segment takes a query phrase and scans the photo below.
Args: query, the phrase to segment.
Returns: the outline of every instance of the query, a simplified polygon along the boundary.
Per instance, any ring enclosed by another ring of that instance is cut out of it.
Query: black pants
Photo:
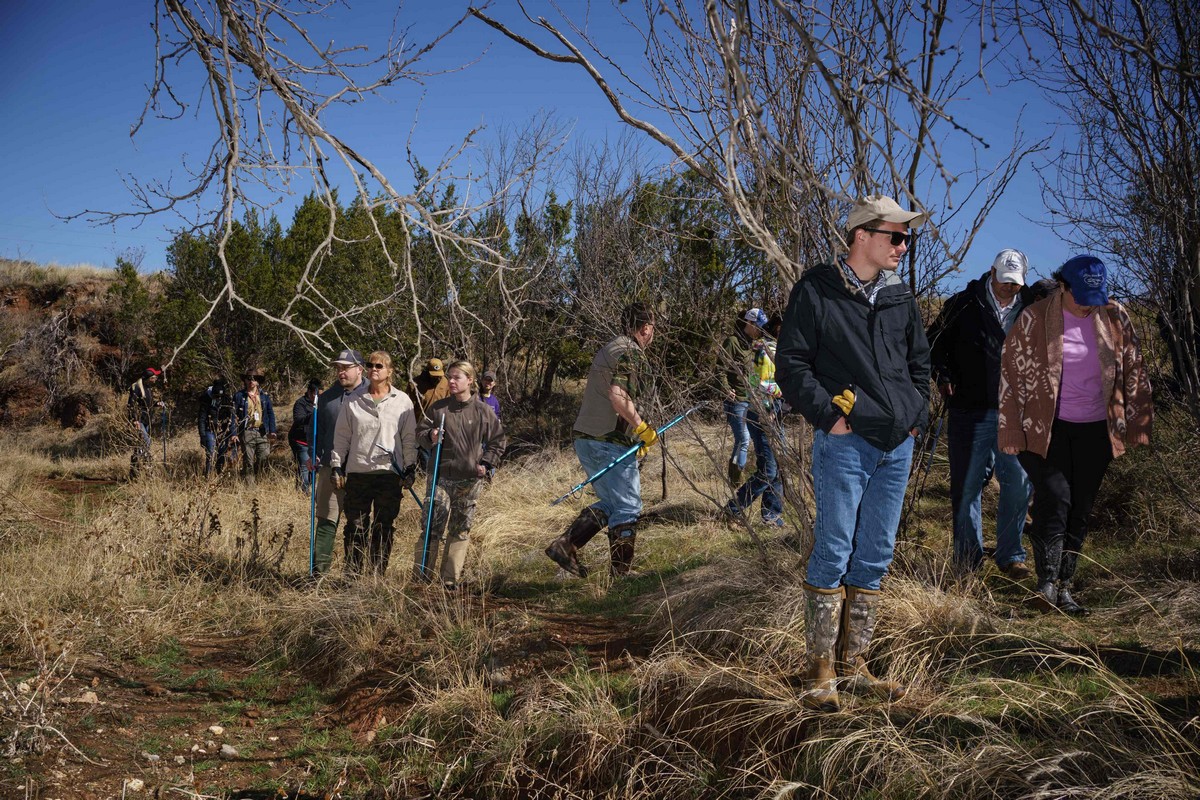
[[[371,564],[375,572],[381,576],[386,571],[393,540],[393,524],[400,510],[401,488],[399,476],[391,472],[353,473],[347,475],[343,505],[347,520],[344,532],[346,571],[357,574],[362,572],[364,550],[368,551]]]
[[[1032,482],[1034,491],[1031,510],[1032,522],[1029,532],[1034,554],[1039,585],[1054,580],[1070,583],[1086,536],[1090,513],[1112,456],[1106,421],[1073,423],[1055,419],[1053,423],[1049,448],[1046,458],[1027,451],[1019,454],[1020,463]]]

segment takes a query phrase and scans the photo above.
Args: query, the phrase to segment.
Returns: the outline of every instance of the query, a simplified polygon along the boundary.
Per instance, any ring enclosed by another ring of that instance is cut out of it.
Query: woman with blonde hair
[[[450,396],[433,403],[426,411],[417,428],[417,439],[420,445],[431,450],[437,447],[439,426],[445,417],[432,522],[427,543],[423,528],[416,543],[414,573],[419,580],[432,581],[441,548],[440,578],[444,588],[454,590],[459,584],[469,545],[469,534],[481,479],[490,476],[502,457],[506,442],[503,426],[491,408],[473,392],[476,373],[470,362],[461,359],[448,365],[445,370]]]
[[[376,575],[386,572],[393,539],[393,525],[398,514],[403,490],[414,485],[416,457],[415,414],[411,398],[391,384],[392,361],[388,353],[376,350],[368,356],[365,366],[369,385],[366,391],[344,399],[336,424],[330,459],[334,488],[346,490],[343,506],[347,522],[344,529],[346,568],[350,574],[361,574],[365,550]]]

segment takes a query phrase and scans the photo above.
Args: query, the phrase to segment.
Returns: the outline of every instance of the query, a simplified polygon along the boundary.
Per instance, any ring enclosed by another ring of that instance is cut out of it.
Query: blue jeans
[[[733,435],[733,452],[729,460],[736,464],[739,469],[744,469],[747,462],[750,443],[750,435],[747,423],[749,401],[727,401],[722,404]]]
[[[761,514],[764,521],[773,522],[782,517],[783,507],[782,503],[783,489],[775,455],[770,442],[771,432],[769,414],[749,409],[747,415],[749,435],[754,447],[757,468],[749,480],[739,487],[735,497],[726,507],[729,512],[736,513],[752,505],[757,498],[762,497]]]
[[[877,590],[893,558],[896,533],[901,517],[913,450],[913,436],[889,452],[875,447],[856,434],[831,435],[817,429],[814,433],[812,471],[816,508],[813,550],[808,562],[806,581],[816,588],[834,589],[844,584],[862,589]]]
[[[225,463],[228,446],[228,436],[222,435],[219,443],[216,433],[211,430],[201,434],[201,442],[206,454],[204,475],[208,476],[212,474],[215,459],[215,469],[219,475],[222,471]]]
[[[997,446],[998,410],[951,409],[949,415],[948,442],[953,520],[954,561],[961,568],[976,570],[983,562],[981,495],[984,485],[993,471],[1001,486],[996,519],[996,536],[995,563],[1001,567],[1026,559],[1026,552],[1022,544],[1022,535],[1032,487],[1016,456],[1003,454]]]
[[[298,489],[307,495],[310,489],[311,475],[310,467],[311,463],[311,448],[307,445],[303,446],[292,444],[292,450],[297,463],[297,471],[296,484]]]
[[[599,499],[593,506],[607,517],[609,530],[624,524],[636,523],[642,509],[640,493],[640,475],[636,456],[631,456],[590,485]],[[630,448],[624,445],[581,438],[573,441],[577,457],[588,476],[592,476]]]

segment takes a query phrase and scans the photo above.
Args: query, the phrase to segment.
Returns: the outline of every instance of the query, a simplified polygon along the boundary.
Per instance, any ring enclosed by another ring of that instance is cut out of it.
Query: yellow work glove
[[[641,458],[645,456],[650,448],[658,439],[657,431],[647,423],[644,420],[638,427],[634,429],[633,433],[641,439],[642,443],[639,447],[637,457]]]
[[[856,400],[856,395],[849,389],[845,389],[843,392],[832,397],[832,404],[841,411],[844,416],[849,416]]]

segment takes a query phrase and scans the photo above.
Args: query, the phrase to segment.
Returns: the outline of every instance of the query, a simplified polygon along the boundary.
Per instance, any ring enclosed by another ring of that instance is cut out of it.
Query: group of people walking
[[[805,703],[821,711],[839,708],[838,689],[864,689],[893,700],[905,694],[903,683],[874,676],[867,661],[885,576],[891,563],[916,441],[930,423],[931,377],[948,407],[954,565],[962,572],[977,570],[984,561],[980,494],[993,475],[1001,484],[994,563],[1014,581],[1030,576],[1021,534],[1028,531],[1035,564],[1037,606],[1078,616],[1088,612],[1072,595],[1074,573],[1087,533],[1088,519],[1109,461],[1149,439],[1153,413],[1150,388],[1130,316],[1110,295],[1104,262],[1088,254],[1070,259],[1048,280],[1029,287],[1027,258],[1019,250],[1003,249],[988,271],[946,302],[927,333],[913,294],[896,271],[925,215],[884,196],[867,196],[853,205],[845,224],[846,255],[808,268],[792,289],[783,317],[770,318],[758,307],[743,312],[721,349],[725,374],[724,412],[735,437],[727,472],[734,495],[723,511],[738,520],[758,498],[766,525],[784,525],[783,485],[776,456],[786,411],[799,412],[813,428],[811,467],[816,513],[804,587],[807,666]],[[434,508],[425,510],[427,535],[418,536],[412,574],[452,589],[460,584],[479,487],[499,464],[506,442],[490,371],[478,382],[471,362],[429,359],[410,396],[393,386],[390,355],[344,350],[333,361],[337,382],[318,396],[315,383],[295,406],[289,439],[295,450],[311,442],[309,456],[296,455],[302,471],[316,470],[314,573],[329,571],[338,518],[345,514],[345,564],[350,573],[386,571],[402,495],[413,490],[422,463]],[[655,337],[655,311],[638,302],[623,309],[620,332],[593,357],[574,427],[574,451],[597,496],[544,551],[567,575],[587,576],[579,550],[607,530],[609,571],[614,578],[631,577],[642,505],[637,460],[658,442],[658,433],[639,407],[649,382],[646,352]],[[225,458],[213,432],[227,430],[254,465],[275,433],[274,412],[257,373],[247,372],[244,388],[225,405],[226,386],[220,380],[206,390],[200,410],[200,432],[207,454],[206,472]],[[150,370],[129,392],[137,426],[146,427],[155,377]],[[755,470],[746,476],[750,446],[755,449]]]

